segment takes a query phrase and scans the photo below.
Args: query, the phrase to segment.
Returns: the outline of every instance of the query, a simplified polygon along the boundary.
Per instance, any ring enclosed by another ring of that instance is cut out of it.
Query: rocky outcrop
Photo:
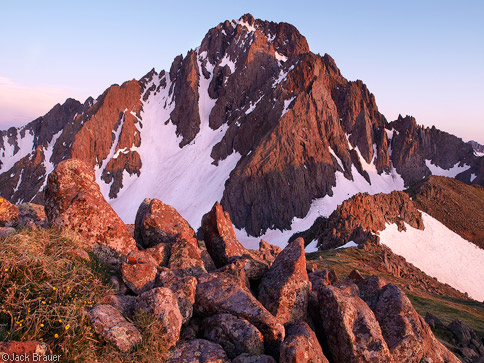
[[[216,266],[221,267],[229,263],[229,258],[241,256],[246,253],[246,249],[239,243],[235,234],[229,214],[223,210],[222,206],[217,201],[211,211],[204,215],[202,219],[202,225],[201,227],[207,250],[210,254]]]
[[[169,261],[168,267],[180,275],[189,275],[198,276],[207,272],[202,257],[202,252],[200,248],[193,242],[188,241],[184,239],[181,239],[171,246],[171,255]]]
[[[306,269],[306,262],[304,246],[304,241],[301,237],[286,246],[276,258],[274,262],[262,279],[259,288],[258,298],[265,307],[283,324],[296,320],[304,320],[307,314],[309,287],[309,281]]]
[[[182,342],[168,352],[168,356],[167,363],[177,363],[181,362],[200,363],[231,363],[221,345],[202,339],[195,339],[193,340],[189,340]]]
[[[201,331],[203,338],[220,344],[224,349],[228,356],[232,359],[244,353],[255,355],[264,353],[264,344],[263,337],[257,328],[247,321],[230,314],[218,314],[204,319],[201,325]]]
[[[136,249],[135,242],[125,225],[105,200],[95,180],[94,170],[87,164],[77,159],[70,159],[60,163],[49,176],[45,194],[45,211],[49,222],[62,230],[67,230],[79,236],[91,248],[95,245],[105,246],[112,250],[125,254]]]
[[[196,291],[195,312],[203,316],[210,316],[219,313],[227,313],[245,319],[255,326],[263,334],[266,351],[272,355],[277,354],[279,345],[284,339],[284,328],[272,314],[266,310],[262,304],[256,299],[246,287],[244,283],[239,281],[231,274],[219,272],[209,274],[200,276]]]
[[[115,345],[120,351],[127,352],[131,350],[137,345],[141,343],[142,339],[141,335],[137,328],[131,323],[127,321],[119,311],[110,305],[96,305],[88,312],[89,319],[96,333],[101,335],[108,341]]]
[[[293,322],[285,324],[286,336],[284,341],[281,345],[279,363],[291,363],[295,362],[308,363],[329,363],[328,359],[324,355],[321,347],[315,333],[311,329],[307,323],[302,321],[300,322]]]
[[[382,335],[382,331],[374,314],[368,306],[358,295],[358,290],[354,284],[340,288],[335,286],[325,286],[321,287],[319,295],[320,307],[320,314],[325,334],[327,338],[331,355],[335,362],[394,362],[387,344]]]
[[[421,362],[422,360],[448,362],[460,362],[457,358],[435,338],[429,327],[422,317],[416,312],[406,295],[397,287],[391,284],[387,284],[380,290],[378,301],[374,309],[375,315],[382,329],[383,335],[393,357],[395,361],[406,361]]]
[[[345,244],[350,241],[360,244],[368,242],[379,243],[379,238],[376,233],[385,229],[387,224],[397,223],[401,230],[405,229],[404,222],[415,228],[424,229],[424,227],[421,215],[416,206],[406,193],[396,191],[389,194],[384,194],[370,195],[366,193],[356,195],[352,198],[344,202],[325,220],[320,220],[316,222],[325,225],[318,237],[317,235],[319,248],[324,249],[334,248]]]
[[[139,296],[137,301],[136,310],[144,312],[153,316],[158,321],[161,323],[163,334],[158,337],[159,340],[163,341],[165,346],[169,348],[175,345],[179,339],[182,323],[182,317],[179,310],[177,298],[170,288],[159,287],[148,291]]]
[[[484,340],[478,336],[478,334],[470,327],[459,320],[454,320],[446,327],[452,334],[454,338],[460,354],[463,358],[463,362],[482,362],[484,355]]]
[[[11,227],[16,225],[18,221],[19,215],[19,211],[18,207],[10,203],[9,201],[2,197],[0,197],[0,227]]]
[[[430,177],[420,181],[411,187],[408,192],[417,207],[439,221],[447,227],[467,240],[484,249],[484,221],[481,217],[484,206],[484,188],[477,185],[468,185],[456,179],[438,176],[430,176]]]
[[[172,207],[157,199],[145,199],[139,207],[136,217],[135,224],[135,238],[137,243],[143,248],[147,248],[155,246],[160,243],[173,244],[179,240],[184,239],[196,245],[196,241],[194,237],[195,233],[186,220]]]

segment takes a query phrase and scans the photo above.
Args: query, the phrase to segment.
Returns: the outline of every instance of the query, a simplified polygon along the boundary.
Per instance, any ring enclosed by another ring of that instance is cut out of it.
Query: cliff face
[[[418,126],[412,117],[404,117],[390,123],[379,112],[374,96],[361,81],[345,80],[330,55],[321,56],[311,52],[304,36],[293,25],[258,20],[247,14],[237,20],[224,22],[209,31],[197,48],[175,58],[169,72],[152,70],[141,79],[111,86],[95,100],[89,99],[83,104],[71,99],[23,127],[0,132],[0,194],[13,202],[34,200],[41,203],[47,176],[60,161],[73,157],[87,162],[96,168],[96,178],[104,195],[126,222],[133,222],[135,212],[126,205],[133,200],[138,204],[146,197],[154,197],[173,203],[195,227],[217,199],[229,213],[235,226],[253,236],[260,236],[269,229],[289,229],[294,218],[306,218],[313,202],[326,196],[331,197],[338,183],[353,183],[347,197],[371,187],[377,193],[382,180],[386,180],[386,192],[407,186],[433,173],[450,172],[463,182],[484,184],[482,158],[474,154],[470,145],[447,133]],[[195,199],[200,201],[195,209],[190,202]]]

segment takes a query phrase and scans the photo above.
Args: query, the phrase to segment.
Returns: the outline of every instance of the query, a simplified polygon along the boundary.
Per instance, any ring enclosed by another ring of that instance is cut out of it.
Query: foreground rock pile
[[[108,295],[87,313],[95,332],[122,351],[134,350],[142,341],[142,331],[131,321],[136,314],[144,314],[160,326],[159,339],[168,350],[168,362],[352,362],[458,362],[457,358],[435,339],[428,325],[417,313],[404,293],[397,287],[375,276],[364,279],[355,271],[347,281],[340,282],[334,271],[322,270],[306,262],[303,238],[298,238],[281,250],[261,240],[259,250],[247,250],[238,242],[229,216],[218,203],[203,217],[202,226],[197,238],[194,231],[175,209],[156,199],[146,199],[138,210],[133,239],[126,233],[127,229],[101,196],[91,171],[83,163],[75,160],[61,162],[49,179],[46,195],[46,210],[49,223],[78,234],[94,252],[103,254],[107,250],[115,272],[112,278],[118,288],[118,295]]]

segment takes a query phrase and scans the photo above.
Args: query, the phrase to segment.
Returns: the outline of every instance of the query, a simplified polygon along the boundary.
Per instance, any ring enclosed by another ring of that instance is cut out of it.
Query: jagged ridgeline
[[[254,240],[249,236],[260,236],[279,230],[297,231],[308,228],[318,216],[328,216],[341,201],[359,192],[389,192],[402,189],[432,174],[446,174],[467,183],[484,184],[483,158],[459,138],[433,128],[423,128],[409,115],[389,123],[379,111],[374,97],[362,81],[349,81],[342,76],[332,57],[311,52],[305,37],[291,24],[256,20],[249,14],[237,20],[223,22],[208,31],[199,47],[175,58],[169,71],[151,71],[141,78],[110,87],[96,99],[90,98],[83,104],[71,98],[25,126],[0,132],[0,194],[13,203],[33,201],[41,204],[48,175],[60,161],[71,158],[80,159],[95,167],[97,181],[103,194],[125,223],[134,223],[136,208],[145,197],[157,198],[175,207],[195,229],[199,227],[202,214],[217,201],[229,212],[240,239],[247,244]],[[304,229],[297,224],[301,219],[306,223]]]

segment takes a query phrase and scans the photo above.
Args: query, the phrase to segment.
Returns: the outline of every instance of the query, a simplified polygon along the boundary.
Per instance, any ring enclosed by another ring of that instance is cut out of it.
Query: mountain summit
[[[451,176],[464,182],[484,185],[484,159],[474,152],[471,145],[446,132],[420,126],[408,115],[389,123],[378,110],[375,98],[362,81],[349,81],[344,78],[331,57],[312,53],[304,36],[291,24],[263,21],[246,14],[238,20],[226,21],[209,30],[197,48],[175,58],[169,71],[150,71],[143,78],[112,86],[96,99],[89,98],[83,104],[71,98],[25,126],[0,132],[0,194],[12,202],[29,201],[42,202],[48,174],[63,160],[70,158],[82,159],[95,167],[97,184],[114,209],[126,223],[134,223],[136,208],[146,197],[159,199],[175,207],[195,229],[199,227],[202,215],[218,200],[229,213],[241,239],[277,232],[280,238],[309,227],[318,216],[328,216],[341,201],[359,192],[379,193],[402,189],[432,174]]]

